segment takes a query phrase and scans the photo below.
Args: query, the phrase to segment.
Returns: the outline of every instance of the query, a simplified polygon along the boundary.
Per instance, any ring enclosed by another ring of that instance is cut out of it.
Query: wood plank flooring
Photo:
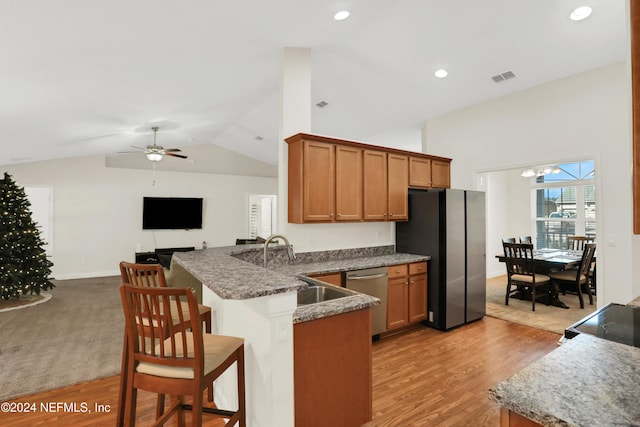
[[[487,388],[498,383],[555,348],[560,335],[488,317],[481,320],[449,332],[443,332],[423,327],[375,342],[373,346],[373,404],[374,418],[366,427],[391,426],[499,426],[499,407],[487,398]],[[0,410],[0,425],[17,427],[47,426],[52,427],[65,426],[90,427],[115,425],[119,377],[111,377],[16,399],[12,402],[38,406],[33,413],[7,413]],[[137,425],[151,425],[155,414],[155,395],[139,391]],[[69,412],[61,408],[60,412],[45,412],[40,409],[41,402],[74,402],[81,411],[81,402],[86,402],[91,412]],[[224,425],[221,421],[205,414],[202,426],[213,427]],[[101,413],[95,410],[96,404],[108,409]],[[170,427],[178,425],[173,418],[166,425]]]

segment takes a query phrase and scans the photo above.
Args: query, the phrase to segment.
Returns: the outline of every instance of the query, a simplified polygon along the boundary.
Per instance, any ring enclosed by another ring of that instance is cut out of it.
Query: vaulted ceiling
[[[312,56],[312,133],[365,141],[384,135],[398,135],[391,144],[403,149],[420,138],[420,128],[424,120],[473,104],[626,59],[629,50],[626,0],[334,0],[252,0],[223,2],[212,0],[60,0],[0,0],[0,165],[105,153],[114,162],[132,155],[146,162],[142,153],[117,155],[133,146],[144,147],[153,142],[152,126],[159,125],[158,144],[167,147],[181,147],[190,160],[166,159],[161,162],[184,162],[193,166],[206,156],[202,148],[253,159],[268,166],[277,164],[279,57],[283,47],[310,47]],[[575,7],[589,4],[594,13],[585,21],[573,22],[568,16]],[[333,20],[335,11],[349,9],[352,15],[344,21]],[[516,77],[497,83],[491,77],[511,71]],[[440,68],[448,69],[449,76],[440,80],[433,73]],[[314,105],[322,101],[328,103],[323,109]]]

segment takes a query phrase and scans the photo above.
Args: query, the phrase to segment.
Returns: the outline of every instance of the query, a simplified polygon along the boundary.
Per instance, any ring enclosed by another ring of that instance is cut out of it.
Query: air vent
[[[515,77],[515,75],[512,71],[508,71],[491,77],[491,78],[495,83],[499,83],[505,80],[511,79]]]
[[[328,104],[328,103],[324,101],[321,101],[316,104],[317,107],[322,108],[326,107]]]

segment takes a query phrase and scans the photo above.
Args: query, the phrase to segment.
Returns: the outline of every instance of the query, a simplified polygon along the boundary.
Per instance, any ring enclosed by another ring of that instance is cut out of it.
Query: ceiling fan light
[[[163,157],[162,154],[154,152],[150,153],[147,153],[146,155],[147,159],[153,162],[157,162],[162,160]]]

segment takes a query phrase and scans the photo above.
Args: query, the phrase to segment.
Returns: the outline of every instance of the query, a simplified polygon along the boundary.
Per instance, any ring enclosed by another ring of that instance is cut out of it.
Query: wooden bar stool
[[[192,426],[202,426],[202,412],[230,419],[225,426],[231,426],[237,423],[242,427],[246,426],[244,361],[244,340],[241,338],[203,333],[195,296],[192,289],[142,286],[123,284],[120,289],[125,319],[127,347],[125,351],[127,359],[126,368],[120,375],[126,377],[122,382],[126,385],[123,424],[127,426],[135,426],[137,389],[158,393],[155,426],[162,425],[175,413],[178,417],[178,425],[185,425],[185,410],[192,410]],[[238,407],[235,411],[203,407],[203,391],[235,362],[237,369]],[[167,393],[174,397],[166,411],[164,406]],[[193,404],[185,404],[184,396],[192,396]]]

